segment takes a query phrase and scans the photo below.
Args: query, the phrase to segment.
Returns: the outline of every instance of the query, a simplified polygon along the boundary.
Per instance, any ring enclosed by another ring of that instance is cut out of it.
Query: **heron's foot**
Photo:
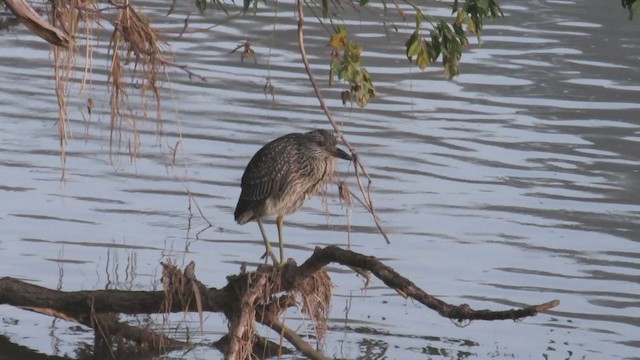
[[[273,255],[269,257],[271,257],[273,266],[278,267],[283,267],[287,262],[286,260],[282,260],[278,261],[275,256],[276,255]],[[268,263],[267,253],[265,252],[260,258],[260,260],[265,260],[265,265],[269,264]]]
[[[268,263],[267,254],[270,257],[274,266],[279,266],[283,265],[283,262],[278,260],[275,256],[270,250],[269,252],[265,252],[260,258],[262,261],[264,258],[266,264]]]

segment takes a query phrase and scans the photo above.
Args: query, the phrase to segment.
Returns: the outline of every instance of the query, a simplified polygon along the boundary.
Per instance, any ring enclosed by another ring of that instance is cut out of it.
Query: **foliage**
[[[483,28],[485,19],[491,19],[503,16],[502,11],[495,0],[466,0],[461,11],[458,4],[458,0],[455,0],[453,7],[453,13],[458,12],[456,23],[458,23],[458,19],[466,18],[467,26],[468,31],[479,36],[479,35]]]
[[[422,71],[441,57],[445,76],[449,79],[459,74],[459,66],[463,49],[470,44],[466,34],[474,34],[479,40],[486,20],[504,16],[496,0],[466,0],[462,3],[456,0],[451,4],[453,19],[450,24],[444,20],[427,17],[423,12],[424,7],[409,0],[392,1],[398,14],[405,20],[405,11],[400,8],[399,3],[408,4],[415,13],[416,21],[415,29],[405,43],[406,55],[411,63],[415,59],[415,63]],[[355,102],[363,109],[375,95],[375,90],[370,73],[361,64],[362,46],[348,40],[348,29],[342,25],[335,25],[328,45],[332,48],[330,67],[329,85],[333,86],[335,78],[348,84],[348,89],[341,93],[342,102]],[[352,4],[350,0],[323,0],[315,4],[305,1],[306,5],[322,24],[332,14],[344,12],[343,4]],[[228,14],[223,4],[224,0],[195,0],[197,8],[203,11],[207,8],[207,3],[211,3],[211,7],[221,8]],[[241,13],[247,13],[252,7],[255,13],[260,3],[267,4],[267,0],[243,0]],[[354,0],[361,8],[371,4],[370,0]],[[386,17],[388,4],[386,0],[380,0]],[[322,20],[313,9],[314,5],[322,10]],[[426,31],[430,32],[426,38],[421,35]],[[337,10],[331,14],[329,6]],[[380,26],[387,26],[385,20]],[[278,6],[275,0],[271,5]],[[368,11],[377,11],[373,7]]]
[[[441,53],[446,77],[450,79],[459,74],[459,65],[463,48],[469,44],[466,33],[475,34],[479,41],[485,18],[493,18],[504,15],[495,0],[466,0],[461,8],[456,0],[452,7],[452,13],[457,15],[451,26],[443,20],[431,24],[430,39],[425,39],[421,36],[423,15],[420,10],[416,10],[416,25],[414,31],[405,44],[406,55],[411,63],[416,56],[416,65],[422,70],[437,60]]]
[[[167,67],[181,69],[191,78],[205,79],[183,65],[174,62],[164,43],[162,34],[156,30],[144,14],[133,5],[134,0],[95,2],[76,3],[69,0],[51,2],[50,16],[54,26],[67,31],[74,42],[69,50],[55,49],[56,89],[60,111],[58,123],[61,141],[61,152],[64,164],[64,147],[69,133],[67,113],[68,84],[73,80],[74,58],[81,53],[77,41],[84,41],[86,62],[90,64],[96,42],[93,28],[108,28],[111,34],[108,46],[109,61],[107,87],[109,94],[111,129],[111,145],[126,145],[121,133],[123,126],[129,128],[133,137],[128,146],[131,155],[136,156],[140,146],[133,108],[129,102],[130,89],[139,89],[143,115],[147,117],[149,108],[155,106],[160,131],[160,97],[163,75]],[[368,13],[380,17],[380,26],[386,30],[390,22],[397,31],[396,20],[388,14],[388,9],[395,9],[400,18],[404,21],[409,13],[415,14],[415,28],[405,44],[407,58],[422,70],[442,58],[445,77],[450,78],[458,74],[463,49],[469,44],[467,33],[480,37],[485,20],[503,15],[495,0],[468,0],[445,3],[438,2],[439,6],[451,6],[453,19],[435,19],[424,14],[427,8],[424,2],[409,0],[380,0],[376,7],[371,0],[325,0],[315,1],[297,0],[313,14],[321,25],[326,27],[347,18],[349,11],[365,8]],[[375,97],[376,92],[370,72],[363,65],[363,47],[350,39],[347,28],[342,25],[334,25],[329,44],[331,51],[329,84],[333,85],[335,80],[345,83],[347,88],[341,92],[342,103],[351,102],[363,108]],[[258,6],[291,6],[290,2],[283,5],[274,0],[194,0],[196,9],[201,13],[220,10],[227,16],[222,22],[231,21],[252,10],[257,13]],[[234,51],[242,51],[241,61],[251,57],[256,61],[255,54],[248,40]],[[82,75],[82,84],[90,83],[92,72],[88,65]],[[638,8],[636,0],[622,0],[623,7],[630,10]],[[184,20],[184,27],[178,36],[188,35],[189,15]],[[267,79],[265,94],[275,94],[273,84]],[[179,3],[174,0],[168,3],[168,14],[173,13]],[[90,115],[93,100],[90,96],[87,110]],[[129,83],[123,80],[130,75],[133,80]]]
[[[355,43],[348,40],[347,28],[339,24],[336,28],[336,34],[332,36],[329,44],[332,49],[330,67],[329,85],[333,85],[333,80],[336,75],[339,80],[348,83],[349,89],[343,92],[341,96],[344,105],[347,101],[355,102],[363,109],[375,95],[375,91],[370,73],[364,67],[360,66],[363,48]]]
[[[640,1],[634,0],[621,0],[621,4],[623,8],[628,10],[629,16],[629,20],[633,20],[633,16],[634,12],[636,13],[640,13]]]

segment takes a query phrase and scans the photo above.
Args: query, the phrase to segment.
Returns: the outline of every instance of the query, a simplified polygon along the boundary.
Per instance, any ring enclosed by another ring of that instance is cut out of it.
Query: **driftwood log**
[[[229,321],[229,334],[215,344],[225,353],[226,359],[248,359],[252,357],[262,358],[285,353],[289,350],[256,335],[253,331],[256,321],[273,329],[304,355],[312,359],[325,359],[324,355],[279,321],[281,315],[288,307],[298,306],[314,321],[318,337],[322,337],[331,296],[331,282],[323,268],[331,262],[368,271],[402,296],[411,298],[447,318],[457,321],[480,320],[516,320],[535,315],[560,305],[558,300],[524,308],[499,311],[475,310],[468,305],[452,305],[430,295],[401,275],[375,258],[333,246],[316,249],[311,257],[299,266],[292,259],[282,267],[260,266],[256,271],[227,276],[228,284],[222,288],[208,288],[195,278],[195,263],[190,263],[183,272],[171,264],[163,264],[162,291],[140,291],[106,290],[63,292],[46,288],[8,277],[0,278],[0,304],[6,304],[81,323],[94,329],[97,349],[99,342],[113,353],[114,339],[124,339],[135,342],[147,349],[173,349],[186,345],[163,335],[119,322],[115,314],[139,314],[181,312],[187,311],[199,313],[202,319],[202,312],[223,312]]]

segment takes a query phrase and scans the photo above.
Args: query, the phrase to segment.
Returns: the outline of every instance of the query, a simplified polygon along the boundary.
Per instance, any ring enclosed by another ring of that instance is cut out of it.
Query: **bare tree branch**
[[[511,309],[502,311],[480,310],[474,310],[466,304],[458,305],[452,305],[430,295],[406,278],[402,276],[373,256],[366,256],[349,250],[345,250],[335,246],[330,246],[323,248],[317,248],[311,257],[296,269],[296,281],[303,279],[316,271],[333,262],[368,270],[385,283],[389,287],[423,304],[429,308],[438,312],[441,316],[455,320],[516,320],[535,315],[560,305],[559,299],[540,304],[519,309]]]
[[[279,318],[288,307],[300,305],[296,294],[318,296],[322,291],[316,284],[321,281],[332,284],[323,268],[331,262],[368,270],[390,288],[404,296],[414,299],[444,317],[458,321],[467,320],[517,320],[544,312],[559,305],[558,300],[522,308],[498,311],[488,310],[474,310],[468,304],[456,305],[449,304],[429,294],[376,258],[333,246],[323,248],[317,248],[307,260],[299,266],[291,259],[282,267],[274,267],[265,265],[252,272],[245,272],[227,277],[228,284],[222,288],[208,288],[195,278],[195,264],[191,263],[183,272],[170,264],[163,264],[162,291],[137,291],[105,290],[68,292],[53,290],[9,277],[0,278],[0,303],[31,309],[49,315],[71,319],[92,327],[106,339],[110,335],[126,334],[140,343],[151,343],[177,346],[181,344],[166,337],[143,330],[137,333],[128,325],[119,324],[116,317],[109,319],[110,313],[140,314],[175,312],[222,312],[230,321],[229,356],[238,359],[247,359],[247,351],[257,351],[256,338],[252,324],[257,321],[271,328],[311,359],[325,359],[324,355],[314,349],[292,330],[283,325]],[[244,344],[234,344],[234,340]],[[263,344],[264,352],[268,346]]]
[[[70,42],[67,34],[63,30],[59,29],[52,25],[40,16],[26,0],[3,0],[6,5],[19,20],[32,32],[53,45],[65,48],[69,48]]]
[[[304,44],[304,35],[303,31],[304,25],[304,17],[303,4],[302,0],[297,0],[298,22],[298,41],[299,49],[305,68],[307,74],[316,96],[319,101],[321,107],[328,119],[330,123],[345,145],[351,151],[355,167],[354,171],[357,183],[364,198],[365,202],[365,207],[372,215],[374,221],[378,229],[388,244],[390,243],[389,239],[386,233],[383,229],[372,202],[370,189],[372,180],[360,159],[354,147],[349,143],[337,124],[324,100],[322,94],[313,74],[309,63]],[[361,180],[360,174],[358,168],[364,174],[368,181],[366,191]]]

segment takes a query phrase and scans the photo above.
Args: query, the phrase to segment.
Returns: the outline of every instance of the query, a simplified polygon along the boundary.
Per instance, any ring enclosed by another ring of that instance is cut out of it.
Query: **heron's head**
[[[320,156],[329,156],[351,161],[352,157],[348,153],[337,147],[338,138],[335,132],[322,129],[318,129],[307,133],[307,137],[309,141],[310,150],[318,154],[323,154]]]

